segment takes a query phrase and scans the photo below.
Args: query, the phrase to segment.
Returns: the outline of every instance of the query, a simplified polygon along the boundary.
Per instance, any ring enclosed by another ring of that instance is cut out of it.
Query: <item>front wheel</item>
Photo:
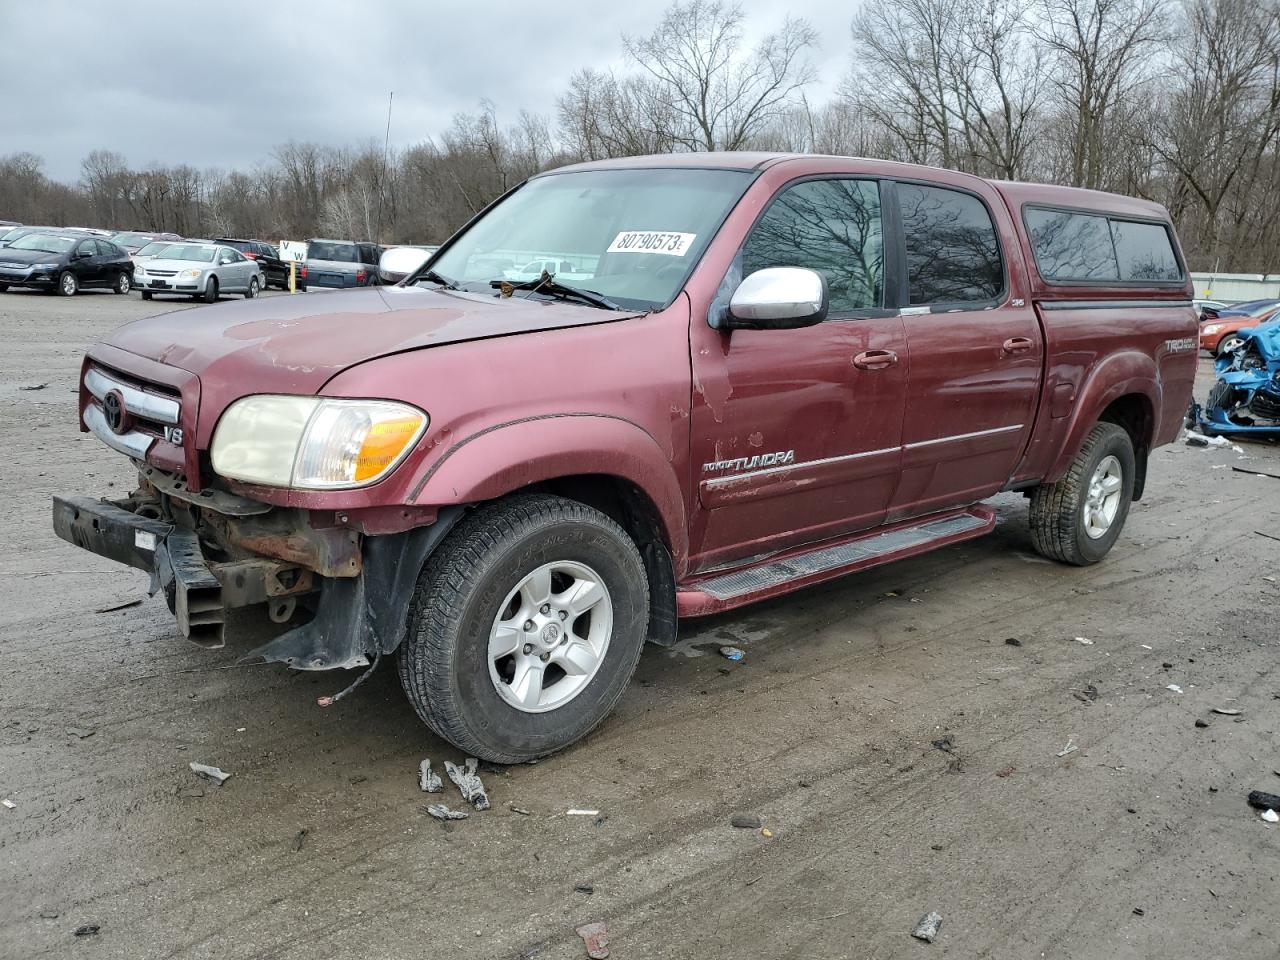
[[[203,295],[204,302],[209,303],[215,303],[218,299],[218,282],[216,277],[210,277],[207,282]]]
[[[78,280],[74,274],[68,271],[65,271],[60,275],[56,289],[58,295],[70,297],[75,295],[78,291],[79,285]]]
[[[1217,346],[1216,357],[1224,357],[1229,355],[1243,345],[1244,341],[1242,337],[1236,334],[1230,334],[1223,337]]]
[[[530,761],[567,747],[594,729],[613,709],[635,671],[647,633],[649,600],[646,574],[637,548],[619,525],[601,512],[577,502],[547,495],[520,495],[481,506],[458,524],[426,563],[419,578],[398,663],[403,687],[420,718],[436,733],[468,754],[500,764]]]
[[[1032,493],[1029,515],[1033,545],[1037,551],[1048,558],[1080,566],[1096,563],[1107,554],[1121,533],[1131,501],[1136,470],[1136,463],[1132,442],[1127,432],[1116,424],[1104,422],[1094,426],[1062,479],[1036,488]]]

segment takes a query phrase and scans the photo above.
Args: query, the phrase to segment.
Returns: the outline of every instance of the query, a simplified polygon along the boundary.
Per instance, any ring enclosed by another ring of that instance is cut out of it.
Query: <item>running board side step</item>
[[[850,573],[919,554],[950,544],[984,535],[994,529],[996,518],[995,509],[982,505],[974,505],[963,510],[933,515],[862,533],[856,536],[782,554],[759,564],[686,582],[677,587],[677,610],[680,617],[704,616],[728,610]]]

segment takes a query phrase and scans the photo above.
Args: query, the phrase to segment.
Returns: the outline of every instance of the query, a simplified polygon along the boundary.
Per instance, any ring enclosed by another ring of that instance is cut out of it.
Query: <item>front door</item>
[[[907,292],[903,314],[910,357],[910,376],[903,434],[903,475],[887,519],[894,521],[984,499],[1005,486],[1025,448],[1035,418],[1044,352],[1042,337],[1015,248],[1016,236],[998,197],[990,196],[990,208],[977,193],[931,184],[897,182],[896,195],[901,214]],[[1001,236],[1013,256],[1001,257]]]
[[[865,178],[805,179],[782,188],[756,222],[727,275],[711,312],[723,310],[741,278],[766,267],[795,266],[817,270],[827,279],[831,305],[828,319],[815,326],[790,330],[717,330],[695,316],[691,329],[694,392],[691,430],[692,460],[704,520],[699,541],[692,544],[691,567],[704,570],[882,523],[897,483],[908,365],[903,323],[896,310],[885,309],[885,250],[879,183]]]
[[[80,241],[75,253],[71,262],[71,268],[81,287],[89,287],[101,284],[104,278],[104,263],[105,257],[100,254],[96,240],[87,238]]]

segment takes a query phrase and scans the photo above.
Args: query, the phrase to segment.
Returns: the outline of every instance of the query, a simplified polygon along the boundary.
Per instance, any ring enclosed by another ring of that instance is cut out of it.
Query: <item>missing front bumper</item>
[[[258,558],[218,563],[208,563],[195,532],[163,521],[140,516],[115,503],[84,497],[53,497],[53,527],[59,537],[83,549],[151,574],[151,593],[163,592],[183,636],[208,649],[224,647],[226,614],[229,609],[265,602],[289,602],[314,589],[313,572],[284,562]]]

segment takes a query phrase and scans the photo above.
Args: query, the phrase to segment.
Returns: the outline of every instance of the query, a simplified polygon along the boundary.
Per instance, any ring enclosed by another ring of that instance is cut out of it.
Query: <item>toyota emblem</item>
[[[107,393],[103,400],[103,409],[104,417],[108,427],[116,434],[122,434],[126,432],[128,419],[128,414],[124,402],[123,397],[119,391],[114,390]]]

